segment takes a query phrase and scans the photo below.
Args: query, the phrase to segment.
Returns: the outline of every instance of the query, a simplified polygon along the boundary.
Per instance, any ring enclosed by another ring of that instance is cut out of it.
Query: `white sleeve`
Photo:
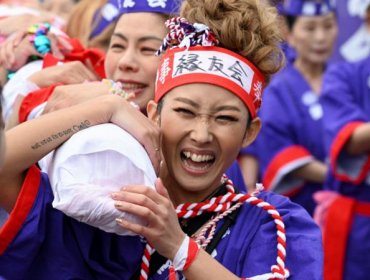
[[[29,63],[24,66],[17,71],[14,75],[4,86],[2,94],[4,102],[3,107],[3,116],[6,122],[10,116],[12,112],[14,103],[18,95],[26,96],[27,94],[40,88],[37,85],[27,80],[30,76],[36,72],[41,70],[43,64],[42,60],[38,60]]]
[[[143,223],[139,218],[127,213],[122,212],[115,209],[113,200],[110,196],[111,193],[117,191],[125,185],[140,184],[154,188],[154,183],[156,176],[150,160],[145,150],[139,142],[124,130],[113,124],[104,124],[85,129],[77,133],[69,140],[56,150],[48,166],[43,167],[47,169],[54,196],[53,206],[66,214],[80,221],[99,228],[105,231],[123,235],[129,235],[134,234],[117,225],[115,218],[119,217],[139,223]]]

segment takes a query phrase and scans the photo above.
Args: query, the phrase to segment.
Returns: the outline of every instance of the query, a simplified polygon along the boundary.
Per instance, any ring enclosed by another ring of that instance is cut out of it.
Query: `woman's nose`
[[[211,126],[210,121],[208,117],[199,117],[194,123],[192,127],[192,130],[190,136],[192,140],[197,142],[198,143],[208,143],[212,141],[213,139],[213,135],[211,131]]]
[[[123,71],[129,71],[136,72],[138,71],[140,66],[136,57],[135,52],[133,49],[134,48],[127,48],[122,54],[120,58],[119,59],[119,68]]]

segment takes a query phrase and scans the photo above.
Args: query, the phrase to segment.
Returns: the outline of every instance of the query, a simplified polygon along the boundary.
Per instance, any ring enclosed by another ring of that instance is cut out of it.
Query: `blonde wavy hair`
[[[89,47],[98,47],[102,49],[108,49],[109,41],[114,29],[114,24],[112,24],[106,28],[103,32],[96,37],[90,39],[90,35],[94,27],[93,22],[94,16],[97,10],[104,6],[107,2],[107,0],[81,0],[75,7],[72,11],[71,15],[68,21],[66,28],[66,33],[72,38],[78,38],[84,46]]]
[[[208,25],[220,42],[220,46],[233,51],[245,57],[257,67],[265,77],[268,83],[272,75],[281,69],[285,62],[285,58],[280,46],[282,40],[277,19],[278,15],[276,9],[263,0],[185,0],[181,6],[180,15],[193,23],[202,23]]]

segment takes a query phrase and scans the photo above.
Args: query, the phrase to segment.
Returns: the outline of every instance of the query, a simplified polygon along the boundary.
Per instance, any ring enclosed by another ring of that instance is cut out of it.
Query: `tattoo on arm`
[[[34,150],[38,149],[47,144],[64,137],[69,137],[78,132],[91,126],[91,125],[90,121],[86,120],[78,124],[74,125],[71,127],[67,129],[61,131],[57,133],[53,134],[48,137],[34,143],[31,147]]]

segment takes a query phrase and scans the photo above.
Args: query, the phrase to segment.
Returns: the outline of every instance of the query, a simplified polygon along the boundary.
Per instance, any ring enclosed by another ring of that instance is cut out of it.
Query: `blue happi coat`
[[[327,212],[326,222],[324,226],[325,243],[325,252],[328,256],[325,266],[328,276],[331,271],[337,271],[339,279],[357,280],[368,279],[370,272],[370,159],[370,153],[355,156],[349,155],[345,149],[345,145],[356,128],[370,121],[370,57],[356,63],[342,63],[332,66],[325,75],[324,86],[321,102],[326,113],[323,121],[325,132],[325,145],[330,158],[329,180],[325,185],[325,189],[337,192],[340,196],[333,202]]]
[[[139,236],[120,236],[108,233],[79,222],[66,216],[59,211],[52,208],[53,197],[47,175],[40,172],[36,166],[30,168],[15,207],[5,225],[0,230],[0,277],[8,280],[23,279],[128,279],[138,271],[145,244]],[[241,277],[247,277],[270,272],[271,266],[275,264],[277,255],[276,225],[267,212],[255,206],[246,204],[242,206],[236,222],[226,233],[212,254],[219,261],[231,271]],[[275,206],[284,220],[286,226],[287,244],[287,255],[286,266],[290,271],[291,279],[309,280],[322,279],[322,257],[321,234],[318,228],[303,208],[291,202],[287,198],[268,192],[262,192],[259,196]],[[160,268],[161,274],[156,275],[151,279],[167,279],[166,266]]]
[[[236,223],[228,229],[211,255],[219,262],[232,272],[240,277],[250,277],[265,274],[271,271],[271,266],[276,263],[277,250],[276,231],[276,226],[270,215],[259,207],[244,203],[236,219]],[[290,280],[307,280],[322,279],[322,272],[323,258],[321,240],[321,233],[308,214],[302,207],[291,202],[288,198],[269,192],[261,192],[258,197],[268,202],[276,207],[286,224],[287,252],[286,268],[290,271]],[[156,280],[167,280],[169,275],[168,268],[170,264],[168,260],[167,263],[163,264],[151,279]],[[222,221],[218,227],[222,226]],[[185,279],[181,277],[178,279]]]
[[[0,231],[0,277],[9,280],[20,280],[29,279],[46,280],[53,279],[57,280],[76,279],[128,279],[139,267],[145,245],[138,236],[123,236],[107,233],[72,219],[52,207],[53,196],[47,175],[40,172],[38,168],[32,167],[29,171],[15,206],[9,218]]]
[[[270,84],[265,90],[263,103],[261,108],[260,115],[262,122],[262,127],[261,132],[257,139],[259,148],[258,153],[260,157],[260,161],[264,186],[270,190],[282,194],[290,196],[293,202],[300,203],[311,215],[315,207],[315,203],[312,197],[313,193],[322,188],[322,184],[304,181],[289,175],[292,171],[314,160],[325,161],[326,156],[324,147],[322,125],[323,110],[317,96],[299,71],[291,64],[276,75]]]

